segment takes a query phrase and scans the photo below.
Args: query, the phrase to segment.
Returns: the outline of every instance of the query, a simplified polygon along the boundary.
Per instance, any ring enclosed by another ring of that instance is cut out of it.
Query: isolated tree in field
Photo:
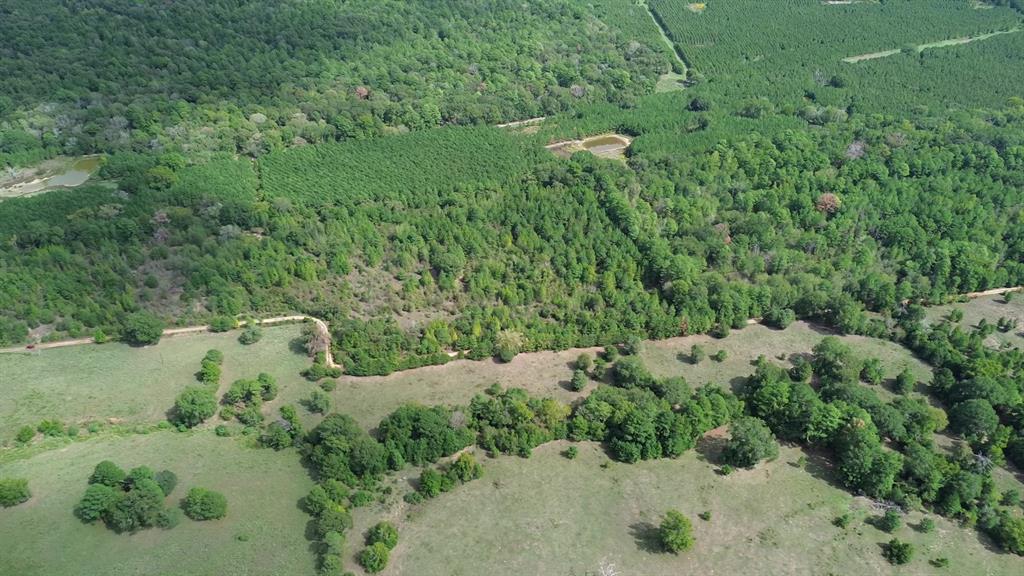
[[[734,421],[730,426],[730,438],[725,447],[722,454],[723,460],[727,463],[737,467],[750,468],[763,460],[772,459],[778,456],[778,445],[774,435],[765,423],[760,418],[746,417]]]
[[[379,542],[385,545],[389,550],[394,549],[398,541],[398,533],[394,526],[388,522],[378,522],[369,532],[367,539],[367,544],[372,545]]]
[[[182,505],[185,514],[190,518],[198,521],[223,518],[226,514],[227,508],[227,501],[223,494],[200,487],[195,487],[190,489]]]
[[[0,506],[5,507],[11,507],[27,501],[31,496],[27,480],[23,479],[9,478],[0,479]]]
[[[359,554],[357,559],[362,567],[369,573],[376,573],[381,571],[386,567],[389,557],[389,548],[380,542],[377,542],[363,549]]]
[[[241,344],[246,345],[254,344],[262,338],[263,333],[259,326],[253,323],[248,323],[240,335],[238,339]]]
[[[124,320],[122,327],[122,333],[124,340],[130,344],[137,345],[145,345],[156,344],[160,340],[165,324],[160,318],[148,312],[138,312],[130,315]]]
[[[892,533],[900,527],[902,523],[902,519],[900,514],[896,510],[888,509],[883,515],[876,520],[876,526],[880,529],[888,533]]]
[[[643,348],[643,341],[638,335],[630,335],[623,344],[623,352],[627,355],[636,355],[641,353]]]
[[[694,343],[691,348],[690,355],[690,359],[691,363],[695,365],[700,363],[706,356],[706,355],[702,347]]]
[[[669,510],[666,513],[659,527],[658,532],[659,540],[666,551],[676,554],[680,552],[688,550],[693,545],[694,541],[691,522],[680,512],[676,510]]]
[[[215,414],[217,402],[213,391],[205,387],[189,386],[176,398],[174,415],[177,423],[190,428],[196,426]]]
[[[313,390],[305,402],[307,408],[310,412],[315,413],[326,414],[331,409],[331,401],[330,396],[319,390]]]

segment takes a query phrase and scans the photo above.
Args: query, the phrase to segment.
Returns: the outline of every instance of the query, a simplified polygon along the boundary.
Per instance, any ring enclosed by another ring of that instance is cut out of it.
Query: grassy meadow
[[[136,576],[141,575],[273,575],[312,574],[316,566],[304,533],[309,517],[297,504],[313,484],[293,450],[279,452],[244,447],[238,438],[219,438],[209,431],[182,434],[171,432],[100,438],[41,453],[31,458],[0,464],[0,475],[27,478],[34,497],[25,504],[0,511],[0,540],[8,544],[0,558],[0,575]],[[118,535],[101,524],[86,525],[73,516],[73,508],[87,488],[87,480],[96,463],[109,458],[126,470],[144,464],[156,470],[168,469],[178,474],[179,484],[166,501],[174,507],[193,485],[223,492],[228,501],[228,515],[220,521],[196,522],[184,518],[179,526],[167,531],[155,527],[132,535]]]
[[[396,523],[401,538],[383,575],[447,576],[540,574],[561,576],[595,574],[611,565],[619,575],[675,576],[681,574],[728,574],[755,573],[765,575],[842,574],[934,574],[928,559],[949,557],[948,574],[1018,575],[1020,558],[991,552],[978,534],[932,515],[938,528],[927,535],[914,529],[924,515],[911,513],[894,535],[915,545],[916,553],[911,564],[894,569],[880,555],[880,544],[894,537],[863,522],[874,514],[867,500],[854,497],[832,483],[824,460],[809,454],[806,469],[796,464],[803,451],[783,446],[778,460],[724,477],[717,473],[715,447],[709,441],[676,460],[658,460],[629,465],[611,462],[599,445],[579,443],[579,456],[572,461],[561,455],[568,443],[556,442],[537,448],[529,459],[511,457],[483,458],[484,477],[416,507],[397,502],[357,510],[349,541],[354,542],[382,516]],[[694,548],[677,556],[654,551],[653,531],[667,508],[678,508],[692,520],[696,542]],[[854,519],[845,530],[831,525],[834,517],[849,512]],[[704,511],[711,511],[710,522],[697,518]]]

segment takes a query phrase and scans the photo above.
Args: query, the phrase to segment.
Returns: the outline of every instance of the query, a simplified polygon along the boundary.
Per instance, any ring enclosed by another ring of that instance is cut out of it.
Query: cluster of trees
[[[90,523],[101,520],[111,529],[117,532],[132,532],[154,526],[169,528],[176,526],[180,520],[181,510],[166,507],[164,501],[177,485],[176,474],[167,470],[156,473],[146,466],[136,467],[127,473],[111,461],[103,461],[97,465],[89,479],[89,487],[75,508],[75,513],[83,522]]]
[[[866,365],[835,337],[827,337],[814,348],[811,365],[817,388],[809,384],[810,373],[801,365],[788,371],[761,359],[754,374],[746,382],[742,396],[749,412],[764,421],[779,438],[819,446],[832,452],[840,481],[851,491],[911,509],[925,507],[986,531],[1006,550],[1017,553],[1024,551],[1024,521],[1000,505],[1000,498],[990,477],[994,459],[984,455],[999,421],[990,407],[968,400],[951,408],[948,420],[953,431],[964,436],[979,453],[966,444],[958,444],[951,455],[934,449],[932,435],[947,425],[946,411],[930,406],[925,399],[899,396],[886,404],[871,388],[857,383]],[[938,369],[932,388],[941,391],[944,386]],[[939,326],[929,332],[947,333],[948,327]]]
[[[398,543],[398,533],[394,526],[387,522],[379,522],[367,533],[366,546],[357,557],[360,564],[368,573],[376,573],[382,571],[386,566],[389,558],[390,552]]]
[[[464,425],[459,425],[460,420],[464,421],[465,417],[461,412],[456,413],[442,406],[428,407],[410,404],[401,407],[382,420],[377,429],[377,436],[387,449],[390,466],[394,469],[399,469],[407,463],[417,466],[422,466],[453,454],[473,443],[475,439],[474,431]]]
[[[483,473],[483,468],[471,453],[463,452],[452,462],[440,469],[427,468],[423,470],[419,479],[419,485],[416,492],[408,494],[405,500],[414,504],[426,499],[430,499],[450,490],[459,485],[481,477]]]
[[[260,373],[256,379],[241,379],[234,381],[221,400],[224,406],[221,410],[220,417],[225,420],[236,419],[244,425],[256,427],[263,423],[264,417],[261,410],[263,402],[272,400],[277,397],[278,390],[276,379],[268,373]]]
[[[467,425],[477,433],[477,444],[489,452],[511,454],[528,457],[533,448],[550,441],[567,437],[568,419],[571,411],[570,407],[551,398],[532,398],[524,389],[514,388],[503,390],[496,385],[490,388],[487,395],[476,395],[471,401],[467,410]]]
[[[203,153],[213,151],[258,155],[290,145],[369,137],[448,124],[496,123],[551,114],[591,102],[629,103],[652,91],[658,74],[669,68],[669,58],[645,12],[610,0],[601,0],[583,5],[567,0],[539,0],[525,6],[512,0],[489,0],[485,2],[365,0],[335,4],[288,3],[271,9],[256,1],[187,0],[163,7],[120,0],[71,7],[53,0],[38,2],[17,0],[0,23],[0,34],[21,48],[5,55],[0,72],[11,80],[0,89],[0,165],[29,163],[50,155],[160,148]],[[42,27],[50,32],[44,39],[30,33]]]

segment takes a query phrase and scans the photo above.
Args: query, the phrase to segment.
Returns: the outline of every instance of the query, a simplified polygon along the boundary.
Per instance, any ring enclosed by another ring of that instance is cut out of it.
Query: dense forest
[[[551,114],[587,102],[627,103],[652,90],[658,74],[669,69],[667,50],[641,8],[616,0],[594,0],[585,4],[568,0],[502,0],[273,2],[222,0],[191,0],[155,3],[130,0],[87,0],[76,2],[18,0],[0,5],[0,73],[6,80],[0,88],[0,165],[29,163],[51,155],[122,151],[184,150],[192,154],[219,150],[257,155],[289,145],[378,136],[386,132],[451,124],[495,123]]]

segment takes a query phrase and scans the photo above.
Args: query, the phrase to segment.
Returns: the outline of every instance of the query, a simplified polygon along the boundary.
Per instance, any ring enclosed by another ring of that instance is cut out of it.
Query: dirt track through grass
[[[940,48],[966,44],[971,42],[985,40],[999,35],[1015,33],[1020,31],[1019,27],[1006,30],[998,31],[971,37],[963,37],[950,39],[917,45],[916,49],[918,53],[928,49]],[[842,61],[846,63],[854,63],[888,57],[901,53],[902,49],[892,49],[890,50],[882,51],[843,58]]]

